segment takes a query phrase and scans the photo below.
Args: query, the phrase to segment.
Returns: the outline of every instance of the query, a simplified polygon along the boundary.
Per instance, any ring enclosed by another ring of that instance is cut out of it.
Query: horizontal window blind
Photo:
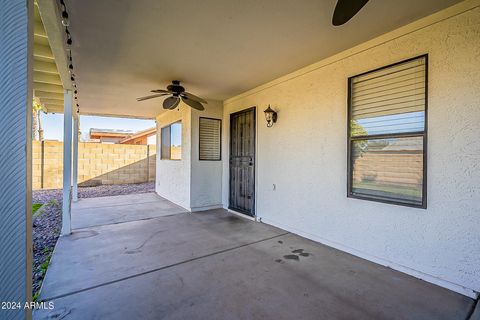
[[[427,56],[422,56],[353,77],[349,79],[349,185],[348,192],[349,196],[375,200],[392,203],[426,207],[425,194],[425,152],[426,135],[425,131],[427,92]]]
[[[403,132],[423,131],[425,118],[426,84],[426,59],[424,57],[399,64],[393,67],[387,68],[356,77],[351,80],[351,107],[352,135],[357,136]]]
[[[221,160],[221,119],[215,119],[200,117],[199,122],[199,160]]]

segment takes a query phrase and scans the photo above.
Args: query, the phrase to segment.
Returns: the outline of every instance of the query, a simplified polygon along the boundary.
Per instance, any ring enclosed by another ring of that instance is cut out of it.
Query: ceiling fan
[[[180,81],[174,79],[171,84],[167,86],[167,90],[159,89],[150,91],[156,94],[137,98],[137,101],[142,101],[163,96],[168,95],[172,95],[163,101],[163,108],[166,109],[172,110],[176,108],[178,104],[182,101],[191,107],[200,111],[204,110],[204,106],[201,104],[207,104],[208,102],[203,99],[185,91],[184,87],[180,85]]]
[[[335,26],[339,26],[344,24],[349,21],[352,17],[356,15],[369,0],[338,0],[335,8],[332,20],[332,24]]]

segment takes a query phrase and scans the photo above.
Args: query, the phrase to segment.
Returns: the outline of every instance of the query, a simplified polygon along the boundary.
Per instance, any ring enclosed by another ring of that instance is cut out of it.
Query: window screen
[[[426,208],[426,124],[427,90],[427,57],[426,55],[349,78],[349,128],[348,132],[349,148],[349,175],[348,196]]]
[[[221,119],[214,119],[210,118],[200,117],[199,122],[199,160],[221,160]]]
[[[170,126],[169,126],[161,129],[161,159],[170,159]]]
[[[182,126],[180,122],[177,122],[161,129],[161,159],[180,160],[181,158],[181,146]]]

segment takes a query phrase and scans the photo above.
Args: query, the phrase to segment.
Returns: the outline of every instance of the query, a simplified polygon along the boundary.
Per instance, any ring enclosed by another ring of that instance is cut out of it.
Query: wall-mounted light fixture
[[[277,118],[277,112],[276,112],[272,109],[271,108],[269,104],[268,107],[265,111],[264,109],[265,116],[267,123],[267,127],[272,127],[275,122],[276,124]]]

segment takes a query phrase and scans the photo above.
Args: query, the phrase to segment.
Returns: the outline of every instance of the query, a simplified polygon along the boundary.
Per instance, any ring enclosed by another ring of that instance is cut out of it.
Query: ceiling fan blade
[[[158,93],[173,94],[174,92],[167,90],[159,89],[155,89],[157,90],[151,90],[151,92]]]
[[[142,101],[158,97],[163,96],[169,94],[167,93],[158,93],[160,94],[156,94],[142,97],[137,98],[137,101]]]
[[[180,102],[181,101],[179,97],[176,102],[168,109],[171,110],[172,110],[176,108]]]
[[[363,6],[369,1],[367,0],[338,0],[333,14],[332,23],[334,26],[338,26],[342,25],[350,20],[354,15],[358,13]]]
[[[199,102],[194,100],[188,99],[188,98],[184,96],[180,99],[182,99],[182,101],[191,107],[197,110],[201,110],[200,111],[204,110],[204,109],[203,105]]]
[[[174,96],[166,98],[163,102],[163,108],[166,109],[171,109],[176,107],[180,101],[180,98],[175,96]]]
[[[201,98],[192,94],[187,92],[184,92],[180,94],[180,95],[187,98],[188,99],[196,101],[201,103],[208,104],[208,102]]]

